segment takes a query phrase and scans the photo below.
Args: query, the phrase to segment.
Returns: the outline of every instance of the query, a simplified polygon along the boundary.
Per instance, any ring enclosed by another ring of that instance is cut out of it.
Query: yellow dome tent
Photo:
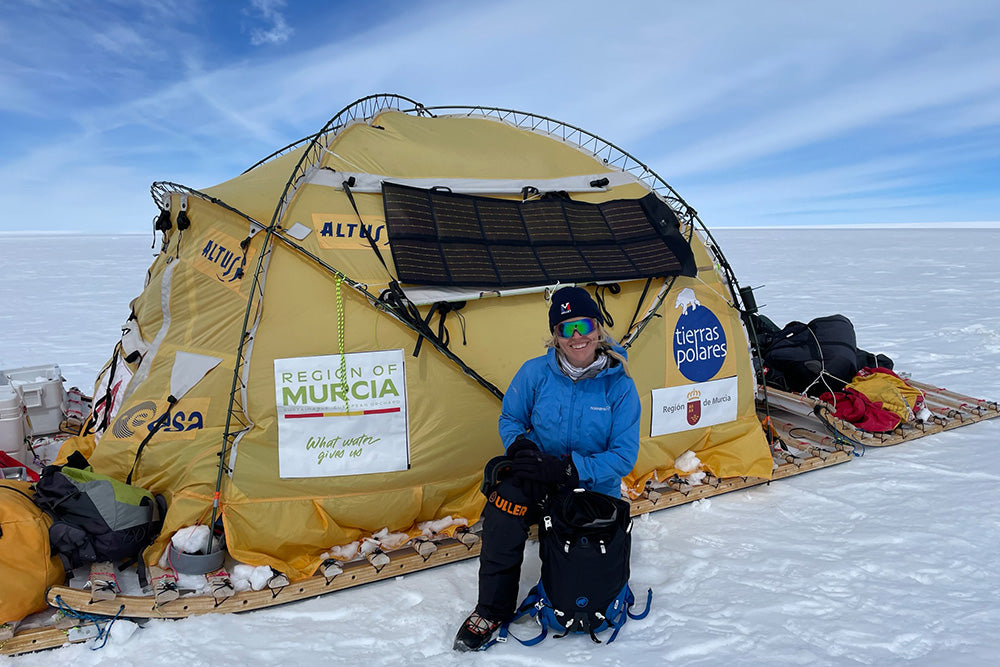
[[[337,114],[320,132],[269,157],[233,179],[200,192],[171,183],[153,184],[162,244],[116,350],[95,389],[95,428],[84,445],[96,470],[166,495],[170,505],[161,537],[146,557],[156,559],[176,529],[221,518],[229,553],[244,564],[269,565],[293,579],[311,576],[330,549],[382,531],[419,533],[418,523],[452,518],[452,526],[477,521],[484,500],[478,491],[483,464],[503,450],[497,434],[498,401],[521,362],[545,351],[547,296],[558,285],[580,284],[597,297],[612,321],[611,333],[626,346],[643,407],[641,453],[624,491],[635,498],[648,482],[673,476],[676,457],[691,449],[714,476],[770,478],[773,460],[755,412],[754,378],[734,280],[727,263],[691,208],[658,176],[622,150],[578,128],[531,114],[500,109],[425,107],[401,96],[377,95],[359,101]]]

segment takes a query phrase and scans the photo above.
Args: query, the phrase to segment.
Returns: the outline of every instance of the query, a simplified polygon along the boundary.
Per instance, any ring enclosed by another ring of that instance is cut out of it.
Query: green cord
[[[345,412],[349,411],[347,392],[348,387],[347,376],[347,367],[344,349],[345,332],[343,306],[341,287],[343,279],[339,274],[335,277],[336,295],[338,341],[340,360],[341,384],[345,402]]]

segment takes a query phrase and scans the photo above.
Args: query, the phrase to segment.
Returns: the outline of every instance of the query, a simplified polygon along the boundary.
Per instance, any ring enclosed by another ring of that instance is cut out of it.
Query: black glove
[[[533,481],[549,487],[574,487],[579,483],[578,473],[570,457],[561,458],[538,451],[534,453],[521,453],[512,463],[511,472],[516,484],[519,480]]]
[[[527,438],[525,435],[521,434],[515,440],[506,450],[506,456],[513,461],[521,453],[539,452],[540,450],[536,443]]]
[[[525,495],[527,500],[531,504],[539,504],[548,496],[548,487],[543,483],[532,479],[515,476],[511,476],[511,484],[521,489]]]
[[[541,453],[540,448],[523,434],[517,437],[507,450],[506,455],[511,462],[509,470],[512,484],[522,489],[531,502],[540,503],[548,495],[548,489],[545,483],[528,477],[515,475],[513,468],[513,462],[517,460],[533,462]]]

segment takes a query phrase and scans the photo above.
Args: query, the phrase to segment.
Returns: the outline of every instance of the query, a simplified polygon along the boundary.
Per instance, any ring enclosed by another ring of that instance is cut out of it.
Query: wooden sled
[[[108,620],[116,616],[129,619],[180,618],[202,614],[245,612],[307,599],[348,588],[477,557],[480,550],[478,534],[472,531],[436,541],[431,548],[424,539],[389,552],[378,552],[376,557],[332,564],[310,578],[283,586],[256,591],[236,592],[222,599],[209,594],[182,596],[158,605],[152,594],[139,596],[119,595],[107,600],[94,600],[90,590],[59,586],[51,587],[46,596],[51,607],[68,609],[83,616]],[[681,505],[717,495],[769,483],[765,478],[743,477],[722,479],[710,477],[704,483],[691,486],[679,479],[669,480],[658,486],[651,485],[642,496],[631,502],[633,516]],[[87,628],[88,623],[82,621],[77,629],[35,628],[16,633],[10,640],[0,643],[0,654],[11,655],[52,648],[87,639],[97,633]],[[848,451],[837,450],[825,459],[813,456],[794,462],[782,460],[775,464],[773,480],[848,461],[852,457]]]
[[[925,422],[903,422],[892,431],[885,433],[872,433],[861,430],[849,422],[833,417],[833,406],[816,398],[782,391],[772,388],[766,388],[766,406],[762,397],[758,399],[758,413],[769,415],[773,422],[782,424],[789,437],[795,439],[801,435],[807,439],[828,438],[825,442],[839,442],[852,445],[857,448],[891,446],[980,421],[1000,416],[999,402],[974,398],[928,384],[907,379],[910,385],[924,392],[926,405],[933,416]]]
[[[328,562],[312,578],[258,591],[235,592],[223,597],[207,594],[182,596],[158,604],[152,593],[141,596],[118,595],[108,600],[93,600],[91,591],[55,585],[46,594],[51,607],[68,609],[94,620],[80,621],[73,628],[39,627],[14,632],[14,636],[0,643],[0,655],[15,655],[87,640],[100,632],[99,623],[118,617],[135,619],[181,618],[193,615],[250,611],[316,597],[340,590],[479,556],[478,533],[468,532],[435,541],[419,540],[393,551],[376,551],[368,558],[344,562]],[[758,412],[771,443],[774,462],[772,481],[850,461],[862,446],[886,446],[1000,416],[997,402],[976,399],[921,383],[909,382],[927,393],[929,407],[934,414],[933,422],[919,426],[905,425],[888,434],[866,434],[848,423],[832,418],[830,405],[809,397],[767,389],[767,411],[761,401]],[[689,485],[682,476],[648,485],[643,495],[631,501],[632,516],[674,507],[725,493],[767,484],[769,480],[754,477],[718,478],[709,476],[701,484]]]
[[[237,592],[221,600],[209,594],[184,596],[158,606],[153,596],[137,596],[119,595],[109,600],[93,600],[90,591],[62,586],[52,586],[47,593],[47,602],[54,607],[66,607],[82,614],[136,618],[182,618],[194,615],[250,611],[319,596],[335,591],[477,557],[480,550],[478,536],[474,533],[467,536],[436,541],[434,551],[415,545],[379,553],[381,557],[376,559],[359,559],[339,564],[332,576],[319,573],[310,578],[275,589]],[[767,479],[751,477],[721,479],[711,478],[705,483],[690,487],[679,480],[672,480],[664,484],[661,490],[651,487],[639,498],[631,502],[633,516],[692,502],[700,499],[768,483]],[[845,451],[838,451],[836,455],[824,460],[815,455],[798,462],[783,461],[775,469],[774,478],[778,479],[847,461],[852,457]]]

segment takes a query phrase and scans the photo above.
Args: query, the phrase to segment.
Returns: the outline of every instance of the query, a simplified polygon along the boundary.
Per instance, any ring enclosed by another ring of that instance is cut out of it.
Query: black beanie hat
[[[560,322],[583,317],[593,318],[603,325],[605,320],[598,306],[585,289],[578,287],[564,287],[555,292],[551,298],[551,305],[549,311],[549,327],[550,333]]]

